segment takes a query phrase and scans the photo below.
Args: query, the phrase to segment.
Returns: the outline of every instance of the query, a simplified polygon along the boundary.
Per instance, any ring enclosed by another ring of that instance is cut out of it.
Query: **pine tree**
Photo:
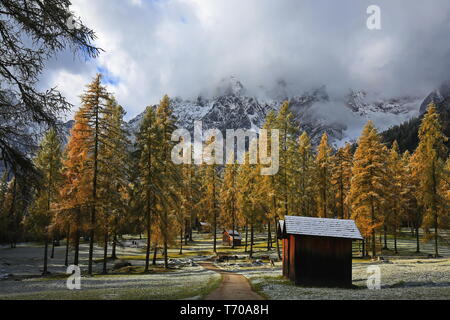
[[[401,178],[402,192],[401,196],[402,200],[401,209],[402,213],[401,215],[415,231],[416,239],[416,252],[419,253],[420,252],[420,248],[419,229],[422,223],[423,214],[422,216],[423,208],[419,204],[416,197],[418,186],[418,182],[414,173],[412,162],[413,161],[410,153],[407,150],[403,155],[401,159],[402,164],[404,172]]]
[[[62,165],[62,156],[61,145],[55,129],[50,129],[45,136],[42,142],[36,158],[34,162],[41,176],[41,178],[32,207],[30,211],[30,215],[26,221],[27,226],[31,229],[35,235],[43,238],[45,243],[44,250],[44,261],[43,274],[48,274],[47,260],[48,262],[48,244],[50,237],[50,225],[53,219],[53,208],[58,199],[58,192],[62,179],[61,171]]]
[[[107,257],[109,236],[112,232],[113,239],[117,239],[117,234],[119,230],[119,222],[125,217],[127,210],[126,197],[127,199],[128,166],[129,160],[127,146],[129,142],[127,139],[127,133],[124,127],[124,119],[125,112],[122,107],[118,105],[114,97],[110,96],[106,103],[103,120],[105,125],[101,133],[102,137],[102,143],[99,148],[98,198],[101,205],[99,210],[101,214],[104,250],[103,269],[103,273],[107,274]]]
[[[75,114],[75,123],[72,130],[67,144],[63,161],[63,180],[60,192],[57,210],[54,223],[61,228],[70,227],[73,239],[75,252],[74,259],[74,265],[78,265],[79,261],[79,239],[86,226],[86,222],[85,215],[91,203],[92,188],[91,177],[91,172],[89,162],[89,147],[88,142],[92,134],[92,130],[83,114],[82,109]]]
[[[441,186],[440,191],[443,196],[444,200],[443,210],[442,214],[445,220],[445,224],[447,227],[450,226],[450,157],[446,160],[446,165],[444,171],[444,175]]]
[[[239,228],[236,227],[242,225],[243,219],[238,208],[237,197],[238,199],[237,178],[238,167],[236,163],[231,164],[226,164],[224,172],[223,182],[220,194],[221,202],[221,221],[224,227],[229,230],[233,230],[233,232]],[[234,248],[234,240],[231,247]]]
[[[6,171],[3,174],[2,178],[0,181],[0,242],[4,242],[7,240],[5,237],[7,231],[6,228],[7,228],[6,223],[6,202],[5,204],[6,197],[8,190],[8,175]]]
[[[161,166],[159,170],[161,173],[161,187],[160,187],[162,198],[159,204],[159,217],[161,233],[163,238],[164,257],[165,261],[165,267],[168,268],[168,246],[173,237],[176,233],[171,229],[173,217],[171,215],[176,209],[176,204],[178,200],[179,193],[176,191],[180,188],[181,175],[178,168],[172,161],[171,156],[171,151],[175,145],[172,141],[172,134],[176,129],[176,119],[171,108],[169,96],[165,95],[161,101],[156,111],[156,121],[158,145],[156,157],[157,157],[157,163]]]
[[[199,213],[202,209],[201,201],[202,199],[202,191],[201,193],[202,186],[201,177],[199,167],[193,164],[185,164],[182,168],[182,186],[183,190],[182,194],[183,200],[183,204],[185,211],[186,225],[185,227],[186,231],[185,244],[187,245],[189,241],[193,241],[193,230],[196,226],[196,222],[198,221],[198,217]]]
[[[353,155],[351,151],[351,146],[348,142],[344,148],[340,148],[332,158],[332,169],[331,182],[335,195],[337,211],[338,211],[338,217],[341,219],[349,219],[351,214],[347,201],[347,198],[350,190],[351,180],[352,175],[351,174]]]
[[[445,143],[447,139],[443,133],[442,128],[435,105],[433,103],[429,105],[428,110],[423,120],[419,130],[419,145],[416,151],[417,161],[414,163],[418,166],[417,168],[419,184],[418,194],[420,203],[424,206],[425,211],[424,220],[424,224],[426,231],[434,227],[434,233],[435,255],[439,257],[438,244],[438,229],[441,221],[444,202],[438,188],[442,182],[444,170],[446,150]]]
[[[4,211],[5,216],[4,220],[5,226],[5,234],[4,234],[12,249],[16,247],[19,240],[23,234],[23,225],[22,223],[23,219],[27,214],[27,209],[31,201],[31,186],[25,183],[22,176],[15,176],[9,181],[4,198]]]
[[[331,196],[331,175],[332,171],[331,168],[332,150],[328,143],[328,137],[326,133],[324,133],[321,140],[318,150],[316,158],[316,168],[317,172],[316,176],[317,188],[317,201],[318,213],[319,217],[323,218],[327,218],[332,216],[331,207],[332,201]]]
[[[378,213],[382,203],[384,195],[384,178],[385,176],[384,159],[380,138],[376,129],[371,121],[365,127],[358,143],[358,147],[354,156],[352,172],[352,179],[349,198],[352,208],[352,218],[356,221],[366,238],[371,237],[371,242],[372,256],[376,257],[376,248],[375,233],[376,229],[382,225],[382,220]]]
[[[264,189],[265,195],[265,201],[267,205],[266,215],[266,219],[270,221],[271,219],[274,223],[275,228],[282,213],[278,206],[281,201],[279,201],[279,196],[278,187],[281,181],[279,173],[276,175],[270,175],[261,177],[261,183]],[[272,137],[271,130],[279,128],[277,116],[274,111],[270,111],[267,116],[263,128],[264,129],[270,132],[269,138],[271,142]],[[281,260],[281,252],[279,242],[276,236],[276,240],[277,254]],[[268,154],[272,155],[271,143],[268,143]],[[269,229],[270,231],[270,224]]]
[[[298,210],[297,214],[300,216],[316,216],[315,208],[314,187],[315,167],[313,151],[310,138],[305,131],[299,138],[299,145],[298,156],[299,160],[298,165],[298,204],[297,203]]]
[[[100,149],[105,142],[103,134],[107,125],[105,121],[106,109],[106,104],[111,98],[101,83],[101,76],[99,73],[95,78],[92,83],[87,86],[87,89],[81,98],[82,100],[81,116],[87,120],[87,124],[91,127],[91,136],[87,137],[86,145],[89,151],[89,164],[91,171],[92,177],[91,181],[92,185],[91,203],[90,207],[91,209],[89,231],[89,242],[88,274],[92,275],[94,246],[95,240],[95,231],[97,227],[97,212],[100,205],[99,200],[98,188],[99,178],[99,155]]]
[[[280,130],[280,169],[276,179],[277,188],[279,196],[279,207],[280,216],[288,215],[290,210],[294,210],[294,199],[296,199],[295,188],[290,188],[295,182],[296,173],[295,160],[298,148],[299,125],[296,121],[293,113],[289,109],[289,102],[285,101],[282,105],[278,113],[276,120],[275,129]]]
[[[161,164],[157,163],[158,159],[156,153],[158,141],[158,133],[156,125],[156,116],[152,107],[147,107],[137,138],[137,144],[140,155],[139,168],[140,184],[139,182],[138,190],[142,206],[142,210],[145,214],[145,221],[147,238],[145,273],[149,271],[149,267],[151,244],[152,225],[155,219],[157,198],[162,194],[161,185]]]
[[[391,229],[394,235],[394,250],[395,254],[398,254],[397,242],[398,230],[401,224],[403,216],[406,211],[408,204],[404,189],[406,186],[404,185],[405,181],[404,177],[406,174],[406,168],[402,159],[399,154],[399,148],[398,144],[395,140],[389,152],[387,164],[387,177],[388,182],[387,185],[386,202],[385,231]],[[384,237],[385,245],[385,249],[387,249],[386,231]]]
[[[260,199],[258,189],[258,178],[261,178],[258,166],[249,164],[249,156],[247,152],[245,158],[246,160],[244,164],[239,167],[237,183],[237,187],[239,191],[238,198],[238,206],[242,216],[246,219],[246,224],[250,226],[250,250],[249,257],[252,258],[254,250],[253,251],[255,229],[260,221],[259,222],[262,213],[260,209]],[[246,248],[248,246],[246,238]]]
[[[213,164],[211,165],[203,164],[202,169],[202,174],[203,178],[202,185],[202,191],[203,196],[202,203],[204,208],[203,212],[204,216],[211,226],[211,230],[213,237],[213,251],[217,254],[217,230],[219,215],[219,210],[220,208],[219,201],[220,179],[217,165]]]

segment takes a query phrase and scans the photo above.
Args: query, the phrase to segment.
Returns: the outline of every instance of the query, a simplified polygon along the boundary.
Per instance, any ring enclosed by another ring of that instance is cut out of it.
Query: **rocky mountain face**
[[[330,142],[336,146],[340,146],[347,142],[356,142],[364,126],[368,120],[372,120],[381,132],[418,118],[424,112],[431,101],[441,105],[445,101],[450,99],[450,82],[445,83],[427,97],[404,97],[385,98],[360,90],[350,90],[343,98],[336,98],[329,95],[325,86],[291,96],[281,89],[270,92],[274,98],[260,98],[249,94],[244,85],[238,80],[232,77],[223,81],[217,89],[215,95],[209,99],[200,95],[197,99],[189,100],[178,98],[172,99],[172,106],[178,119],[177,126],[192,131],[195,121],[202,121],[204,130],[216,128],[224,132],[228,129],[241,129],[257,131],[263,126],[266,116],[272,110],[277,112],[283,102],[287,100],[302,130],[307,132],[311,136],[314,146],[319,144],[322,134],[327,132]],[[134,141],[134,136],[138,131],[144,115],[143,113],[126,123],[131,135],[131,140]],[[73,124],[73,120],[64,125],[63,131],[68,135]]]
[[[420,110],[420,114],[426,113],[428,105],[433,102],[436,104],[442,104],[446,99],[450,98],[450,81],[446,81],[436,90],[431,93],[431,94],[427,96],[421,105]]]
[[[267,114],[272,110],[277,111],[284,101],[288,100],[302,131],[306,131],[311,137],[313,142],[316,146],[324,132],[328,134],[332,143],[338,145],[346,141],[353,141],[358,137],[364,124],[370,119],[380,124],[383,129],[399,124],[419,114],[420,105],[423,99],[408,97],[385,99],[369,97],[365,91],[350,91],[343,101],[334,99],[328,95],[326,87],[322,87],[291,96],[282,91],[272,92],[273,98],[260,98],[250,95],[240,81],[232,77],[223,81],[212,98],[198,97],[195,101],[178,98],[172,99],[172,106],[178,119],[177,127],[193,130],[194,121],[202,121],[204,130],[216,128],[223,132],[227,129],[243,129],[256,131],[263,126]],[[143,113],[129,122],[130,131],[135,134],[138,130],[143,116]]]

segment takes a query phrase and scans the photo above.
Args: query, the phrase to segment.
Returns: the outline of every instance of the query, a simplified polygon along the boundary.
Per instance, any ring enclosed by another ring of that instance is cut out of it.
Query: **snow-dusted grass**
[[[219,285],[221,278],[219,274],[204,269],[196,264],[200,261],[205,261],[216,256],[212,251],[213,243],[211,235],[194,233],[194,242],[184,247],[183,254],[179,254],[179,248],[173,247],[169,249],[170,270],[164,270],[161,252],[157,254],[158,261],[157,266],[150,266],[153,270],[151,274],[143,274],[145,255],[145,239],[136,240],[136,237],[127,237],[117,249],[118,259],[129,261],[133,266],[113,271],[114,261],[107,261],[110,275],[99,275],[102,269],[103,248],[96,247],[94,254],[94,277],[82,277],[82,291],[69,291],[66,287],[66,268],[64,264],[64,243],[55,249],[55,258],[49,260],[49,271],[53,274],[44,278],[40,277],[42,267],[43,245],[33,243],[20,245],[15,250],[0,246],[0,299],[199,299]],[[277,259],[276,247],[267,251],[266,235],[259,233],[255,242],[253,259],[248,258],[243,246],[232,249],[222,244],[220,233],[218,236],[218,255],[238,256],[238,260],[231,260],[221,263],[217,260],[216,265],[229,271],[242,274],[250,279],[254,288],[264,296],[273,299],[450,299],[450,248],[447,243],[442,243],[440,250],[445,259],[426,259],[427,255],[433,252],[432,243],[421,244],[423,253],[414,257],[415,240],[404,233],[399,241],[400,256],[388,258],[390,263],[375,263],[381,267],[383,290],[373,291],[366,289],[367,267],[373,263],[369,261],[354,260],[353,269],[353,283],[357,289],[299,288],[281,277],[281,262],[276,262],[274,268],[270,264],[268,258]],[[83,273],[87,270],[88,243],[81,243],[80,264]],[[393,247],[392,239],[389,238],[389,248]],[[74,258],[72,251],[69,262]]]
[[[48,300],[62,300],[66,299],[75,300],[124,300],[128,299],[139,300],[152,300],[185,299],[195,297],[199,298],[207,294],[217,287],[221,281],[221,276],[214,272],[206,270],[201,267],[184,267],[176,271],[167,273],[132,275],[110,275],[90,277],[83,277],[81,281],[82,289],[73,291],[66,289],[66,279],[51,280],[39,279],[31,279],[20,281],[2,281],[0,288],[0,299],[25,299]]]
[[[309,288],[296,286],[281,276],[281,270],[262,269],[243,272],[245,276],[249,278],[254,288],[269,299],[286,300],[329,299],[333,300],[352,299],[364,300],[371,299],[450,299],[450,259],[405,259],[401,258],[384,262],[353,262],[353,284],[356,288],[350,289],[322,288]],[[368,274],[367,267],[374,265],[379,266],[381,271],[381,290],[367,290],[367,282]]]

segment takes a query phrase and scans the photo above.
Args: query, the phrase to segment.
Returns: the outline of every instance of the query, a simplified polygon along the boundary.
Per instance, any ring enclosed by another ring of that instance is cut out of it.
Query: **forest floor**
[[[193,243],[183,247],[183,252],[178,248],[169,249],[170,270],[164,270],[162,253],[158,252],[156,265],[152,265],[150,273],[144,274],[145,256],[145,239],[127,237],[117,249],[118,260],[108,262],[108,275],[101,275],[103,248],[97,247],[94,253],[94,276],[90,277],[83,274],[81,281],[82,290],[68,290],[66,284],[68,276],[64,264],[65,247],[63,242],[55,250],[55,259],[49,259],[49,270],[51,274],[45,277],[41,276],[43,248],[41,244],[21,244],[15,249],[0,246],[0,299],[17,299],[58,300],[63,299],[90,300],[105,299],[109,300],[130,299],[164,300],[169,299],[226,299],[231,291],[242,290],[247,298],[290,299],[450,299],[450,245],[445,241],[441,244],[440,253],[443,257],[439,259],[432,259],[427,257],[434,252],[432,243],[421,243],[421,254],[415,254],[415,239],[406,233],[402,235],[398,243],[400,254],[396,255],[389,250],[383,252],[384,261],[353,259],[353,289],[307,288],[295,286],[281,276],[281,262],[277,261],[271,266],[270,259],[277,260],[276,249],[267,250],[267,236],[259,233],[255,242],[253,259],[249,258],[243,245],[234,249],[222,245],[221,237],[218,237],[218,248],[219,256],[228,256],[233,259],[218,259],[212,251],[213,242],[210,235],[195,233]],[[381,273],[381,290],[368,290],[366,284],[368,276],[367,266],[379,265]],[[87,269],[87,259],[88,243],[81,243],[80,266],[83,272]],[[388,246],[393,249],[392,237],[388,237]],[[117,265],[127,263],[128,267]]]

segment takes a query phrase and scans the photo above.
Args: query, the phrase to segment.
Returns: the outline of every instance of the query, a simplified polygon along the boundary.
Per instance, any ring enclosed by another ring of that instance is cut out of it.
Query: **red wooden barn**
[[[284,221],[280,221],[278,225],[278,238],[283,240],[283,275],[292,281],[297,285],[310,286],[341,287],[350,287],[352,284],[352,242],[355,240],[363,240],[359,230],[353,220],[343,220],[290,216],[286,216]]]

